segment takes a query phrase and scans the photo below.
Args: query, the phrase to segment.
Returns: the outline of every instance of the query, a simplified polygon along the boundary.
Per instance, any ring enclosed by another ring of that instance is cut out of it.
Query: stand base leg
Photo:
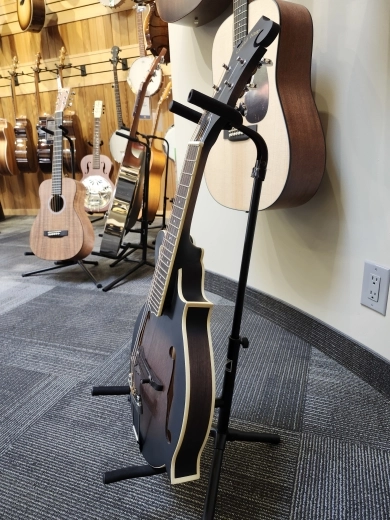
[[[128,479],[144,477],[165,473],[166,471],[165,467],[159,468],[154,468],[148,465],[142,466],[132,466],[123,468],[116,470],[110,471],[103,474],[103,483],[108,484]]]
[[[122,275],[117,278],[112,282],[103,287],[102,292],[106,292],[110,290],[114,287],[121,281],[131,274],[144,265],[147,265],[153,267],[155,265],[150,262],[144,261],[140,261],[138,264]]]

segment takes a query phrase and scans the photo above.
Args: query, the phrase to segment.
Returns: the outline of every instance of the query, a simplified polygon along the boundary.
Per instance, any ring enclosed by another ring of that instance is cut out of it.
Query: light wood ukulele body
[[[310,200],[317,190],[323,175],[325,166],[325,143],[320,121],[311,90],[311,60],[313,31],[310,13],[303,6],[282,0],[256,0],[249,3],[248,22],[249,32],[256,21],[263,15],[280,24],[280,34],[268,49],[266,57],[271,63],[262,65],[265,80],[257,94],[258,111],[268,103],[257,126],[257,131],[265,140],[268,147],[268,166],[260,200],[259,210],[299,206]],[[250,175],[256,159],[256,150],[251,140],[232,141],[221,133],[210,154],[205,172],[207,187],[216,201],[229,208],[246,211],[249,207],[253,181]],[[218,30],[213,47],[213,80],[216,85],[222,70],[222,65],[231,50],[233,30],[233,16],[229,16]],[[248,110],[251,98],[245,100]]]

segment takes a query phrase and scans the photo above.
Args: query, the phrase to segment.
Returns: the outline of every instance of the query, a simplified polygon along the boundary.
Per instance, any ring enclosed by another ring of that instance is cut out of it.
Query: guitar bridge
[[[231,141],[241,141],[249,139],[249,137],[244,134],[240,131],[234,128],[233,128],[229,130],[224,130],[223,138],[228,140]],[[257,125],[255,124],[253,125],[249,125],[248,128],[252,129],[257,132]]]

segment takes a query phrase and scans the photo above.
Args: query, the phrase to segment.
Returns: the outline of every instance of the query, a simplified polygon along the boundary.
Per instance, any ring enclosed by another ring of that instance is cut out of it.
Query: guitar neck
[[[59,128],[63,123],[63,111],[55,111],[55,127],[54,131],[53,152],[53,158],[52,181],[52,194],[61,195],[62,191],[62,167],[63,161],[62,157],[63,153],[63,133],[61,128]]]
[[[11,76],[11,91],[12,103],[14,115],[15,122],[17,120],[17,116],[16,99],[15,79],[15,73],[12,73]]]
[[[117,120],[118,128],[122,128],[123,127],[123,123],[121,107],[120,98],[119,86],[117,70],[117,66],[115,63],[113,66],[114,82],[115,102],[116,108]]]
[[[39,69],[34,69],[34,77],[35,89],[35,93],[37,108],[38,118],[42,113],[40,100],[39,91]]]
[[[184,228],[189,228],[193,209],[193,203],[198,191],[194,187],[195,179],[202,174],[202,168],[199,168],[199,164],[202,153],[203,142],[198,141],[194,141],[189,143],[181,175],[180,181],[175,196],[175,201],[168,227],[166,228],[164,238],[159,251],[159,254],[147,302],[150,310],[157,316],[161,315],[173,267],[181,236]]]
[[[100,165],[100,118],[95,117],[94,120],[94,131],[93,152],[93,169],[99,169]]]
[[[233,47],[235,48],[240,41],[248,34],[248,0],[233,0],[233,17],[234,21],[233,38]]]
[[[142,10],[138,9],[137,10],[137,27],[138,39],[139,45],[140,57],[142,57],[146,56],[146,51],[144,39],[143,24],[142,14]]]

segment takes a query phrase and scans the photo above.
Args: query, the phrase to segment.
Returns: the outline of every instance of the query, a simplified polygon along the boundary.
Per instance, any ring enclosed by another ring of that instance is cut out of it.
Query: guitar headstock
[[[35,68],[35,70],[39,70],[40,66],[41,59],[41,55],[39,51],[36,55]]]
[[[117,65],[117,64],[119,60],[119,56],[120,48],[117,46],[113,46],[111,49],[111,53],[112,57],[110,60],[113,65]]]
[[[13,59],[13,63],[12,68],[14,76],[18,67],[18,60],[17,56],[14,56]]]
[[[94,103],[94,108],[93,110],[94,118],[100,118],[104,110],[103,102],[100,100],[96,100]]]
[[[250,78],[258,67],[262,58],[266,52],[268,47],[274,40],[279,32],[279,25],[266,17],[262,16],[249,33],[244,39],[240,41],[233,51],[228,65],[222,64],[225,72],[219,85],[214,87],[215,91],[214,98],[215,99],[227,105],[234,107],[239,98],[243,95],[246,85],[250,82]],[[199,123],[201,124],[207,118],[208,123],[202,131],[202,142],[215,125],[221,118],[205,111]]]
[[[56,112],[63,112],[67,106],[68,104],[69,98],[71,93],[70,88],[59,88],[56,102],[55,111]]]

